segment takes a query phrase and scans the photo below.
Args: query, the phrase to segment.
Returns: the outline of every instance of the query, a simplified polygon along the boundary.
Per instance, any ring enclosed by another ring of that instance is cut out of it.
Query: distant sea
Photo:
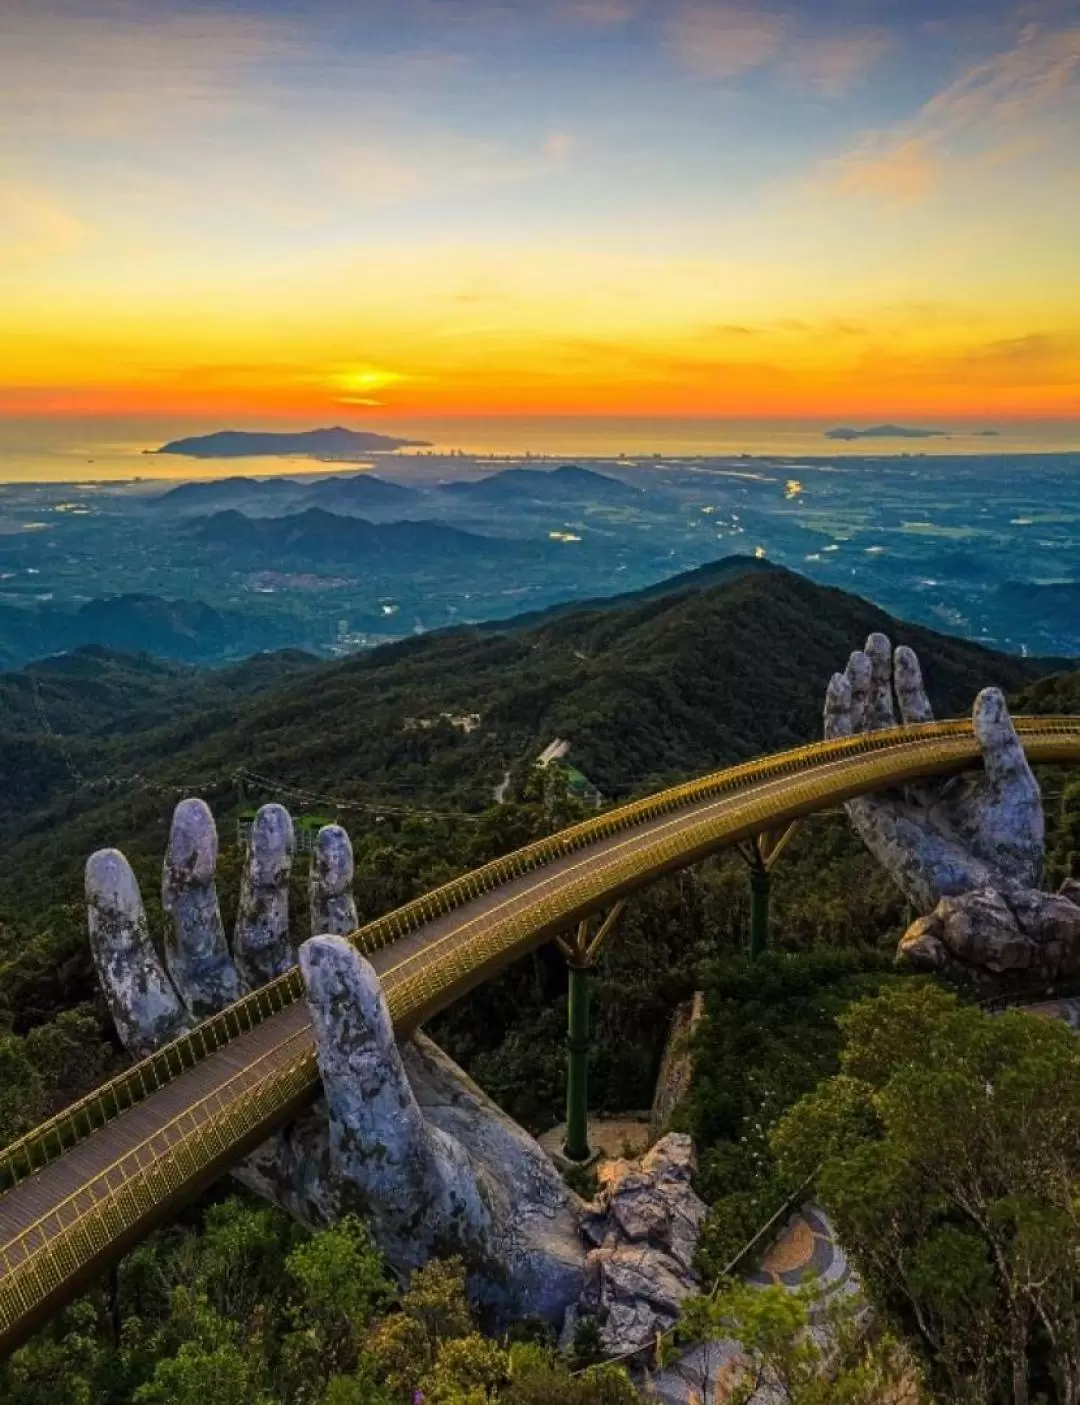
[[[318,467],[307,459],[200,460],[145,454],[168,440],[225,429],[305,430],[337,422],[352,428],[427,440],[441,453],[459,451],[471,456],[601,459],[752,456],[837,458],[924,454],[929,456],[1080,452],[1080,422],[986,422],[958,425],[934,418],[895,417],[900,423],[947,431],[947,437],[871,439],[842,442],[825,438],[826,430],[848,423],[863,429],[868,422],[843,420],[784,422],[702,419],[597,418],[424,418],[357,417],[343,411],[301,421],[238,417],[227,420],[0,420],[0,482],[127,480],[312,472]],[[395,459],[393,473],[399,478],[429,476],[437,466],[402,455]]]

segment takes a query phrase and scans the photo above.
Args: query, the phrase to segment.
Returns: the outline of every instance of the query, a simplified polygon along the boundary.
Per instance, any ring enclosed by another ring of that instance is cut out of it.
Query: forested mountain
[[[297,653],[263,655],[218,672],[91,648],[0,677],[0,1068],[0,1142],[14,1136],[105,1077],[123,1060],[89,960],[80,878],[87,853],[104,843],[121,846],[135,864],[153,931],[160,930],[160,867],[172,805],[185,792],[206,795],[219,821],[219,890],[227,924],[235,910],[240,853],[234,820],[238,806],[278,798],[300,813],[340,814],[354,841],[359,912],[368,919],[462,871],[578,817],[573,803],[540,787],[530,761],[555,734],[571,739],[573,758],[613,797],[818,735],[825,680],[872,628],[917,646],[940,715],[961,713],[987,682],[1018,690],[1021,705],[1040,711],[1080,709],[1080,674],[1042,678],[1043,665],[892,621],[869,603],[753,561],[726,561],[644,591],[489,627],[428,634],[329,665]],[[896,983],[890,956],[905,915],[898,892],[838,815],[803,822],[775,875],[772,953],[745,961],[746,875],[739,858],[727,853],[635,896],[593,982],[592,1106],[615,1112],[647,1106],[671,1010],[695,988],[706,991],[705,1066],[683,1115],[700,1151],[699,1189],[714,1209],[701,1250],[701,1271],[710,1278],[793,1191],[769,1151],[768,1128],[787,1106],[838,1067],[837,1016],[859,997]],[[513,1115],[537,1131],[557,1121],[564,1092],[565,964],[551,947],[531,955],[435,1020],[430,1033]],[[122,1264],[115,1308],[100,1288],[44,1331],[15,1367],[30,1405],[54,1398],[57,1364],[71,1376],[73,1341],[93,1344],[93,1379],[143,1381],[178,1348],[168,1326],[139,1354],[118,1348],[114,1321],[168,1323],[170,1297],[145,1285],[175,1280],[173,1262],[216,1253],[218,1229],[257,1213],[267,1235],[291,1244],[300,1233],[267,1210],[209,1210],[226,1183]],[[305,935],[305,863],[296,863],[292,901],[299,936]],[[507,768],[516,776],[508,804],[493,805],[491,790]],[[132,1386],[86,1399],[131,1400]],[[458,713],[480,714],[472,731],[453,724]],[[261,1247],[260,1263],[278,1263],[280,1252]]]
[[[865,601],[812,583],[792,573],[719,563],[715,586],[708,570],[674,578],[667,587],[499,628],[464,629],[416,637],[329,665],[292,655],[216,674],[190,674],[153,663],[88,653],[13,676],[6,686],[13,699],[0,739],[7,782],[0,798],[0,834],[33,850],[33,835],[49,830],[60,848],[69,824],[83,845],[116,840],[130,824],[131,802],[153,814],[158,833],[169,807],[147,798],[146,784],[208,793],[225,811],[239,801],[233,774],[243,767],[304,791],[360,800],[407,795],[413,802],[483,808],[506,769],[524,776],[537,753],[555,736],[571,740],[573,760],[612,798],[807,740],[819,734],[821,702],[828,676],[872,629],[885,629],[919,649],[940,715],[960,714],[988,681],[1016,690],[1046,671],[1042,665],[894,621]],[[120,692],[114,726],[93,698],[112,687]],[[478,713],[480,724],[466,733],[443,715]],[[103,777],[138,776],[122,800]],[[80,674],[72,692],[59,687],[70,669]],[[258,686],[236,687],[235,679],[258,680]]]
[[[275,477],[263,479],[236,476],[203,482],[183,483],[149,499],[145,505],[158,516],[181,515],[203,515],[231,509],[258,515],[281,515],[292,509],[314,506],[345,513],[361,512],[405,515],[407,510],[423,500],[421,491],[368,473],[351,474],[336,472],[322,479]]]
[[[133,654],[90,644],[0,676],[0,714],[3,718],[3,732],[27,734],[42,726],[43,713],[51,729],[72,741],[153,727],[191,711],[207,713],[225,700],[249,697],[266,691],[294,676],[320,666],[318,659],[298,651],[256,654],[231,667],[215,671],[158,658],[144,652]]]
[[[422,501],[423,495],[417,489],[381,478],[373,474],[338,475],[322,480],[306,492],[303,499],[305,505],[321,507],[329,511],[343,513],[374,513],[385,515],[407,516],[409,510]]]
[[[493,505],[525,501],[562,504],[583,502],[622,505],[640,502],[643,490],[607,475],[573,465],[565,465],[550,471],[517,468],[507,469],[474,481],[460,481],[441,485],[439,493],[462,500]]]
[[[63,608],[47,603],[15,607],[0,605],[0,670],[19,667],[27,662],[87,646],[134,652],[150,652],[159,658],[190,662],[220,661],[281,645],[282,628],[274,620],[237,609],[218,609],[200,600],[172,599],[141,592],[90,600],[76,608]]]
[[[182,483],[148,499],[146,506],[162,513],[185,513],[202,514],[229,509],[259,506],[268,511],[282,510],[282,505],[298,500],[310,487],[290,478],[278,477],[263,479],[235,476],[201,482]]]
[[[341,516],[313,506],[302,512],[280,517],[251,518],[235,510],[223,511],[197,521],[188,529],[194,546],[227,550],[230,562],[245,562],[276,566],[293,561],[317,565],[391,562],[398,572],[426,567],[432,560],[520,560],[523,555],[538,558],[553,555],[553,550],[545,544],[486,537],[436,522],[393,522],[376,525],[362,518]]]

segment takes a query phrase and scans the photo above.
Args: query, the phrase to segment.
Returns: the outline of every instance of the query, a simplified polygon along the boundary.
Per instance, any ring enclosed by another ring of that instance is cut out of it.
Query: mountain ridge
[[[199,519],[188,530],[193,539],[206,544],[226,546],[235,553],[245,551],[271,555],[277,562],[284,556],[316,561],[338,561],[363,557],[367,560],[396,556],[407,549],[422,554],[426,560],[475,554],[508,559],[539,549],[549,554],[546,544],[485,536],[437,521],[423,520],[374,523],[362,517],[338,515],[316,505],[299,512],[277,517],[250,518],[234,508]]]
[[[32,699],[23,698],[19,733],[0,730],[0,761],[9,780],[0,802],[0,832],[8,840],[0,886],[19,883],[20,853],[43,832],[56,833],[57,853],[82,853],[126,835],[134,803],[141,817],[138,843],[161,846],[173,798],[202,790],[222,814],[239,802],[234,777],[241,770],[273,778],[274,788],[244,792],[248,803],[299,792],[365,802],[376,796],[407,796],[412,803],[482,810],[507,768],[523,779],[541,748],[557,735],[571,740],[571,759],[614,799],[818,737],[823,693],[830,675],[873,629],[917,648],[939,716],[964,715],[978,689],[992,683],[1011,692],[1031,685],[1047,672],[1045,665],[894,620],[872,604],[783,570],[747,570],[725,583],[696,591],[678,576],[644,602],[574,611],[509,629],[462,628],[409,638],[336,663],[310,663],[302,656],[267,661],[268,685],[202,698],[179,676],[162,686],[148,726],[135,717],[111,730],[100,720],[59,740],[36,725]],[[131,798],[112,799],[97,777],[136,776]],[[445,716],[478,713],[480,724],[466,734]],[[74,790],[65,752],[75,760],[84,783]],[[74,709],[84,683],[76,680],[65,694]],[[23,674],[9,688],[28,689]]]

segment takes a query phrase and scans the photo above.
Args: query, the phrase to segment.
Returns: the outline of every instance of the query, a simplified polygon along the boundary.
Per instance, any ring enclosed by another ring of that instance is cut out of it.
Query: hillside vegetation
[[[235,911],[240,855],[233,821],[238,805],[272,799],[330,815],[337,796],[357,854],[356,892],[362,918],[373,917],[469,868],[584,814],[530,764],[553,735],[571,739],[571,757],[613,798],[815,737],[827,675],[875,627],[919,648],[940,714],[962,714],[980,686],[1001,683],[1032,711],[1077,710],[1080,675],[1042,678],[1043,666],[895,622],[865,602],[757,563],[726,561],[648,591],[488,627],[419,637],[329,666],[298,653],[259,656],[219,673],[101,650],[85,650],[0,678],[0,766],[0,1142],[6,1141],[104,1078],[124,1061],[89,963],[80,870],[91,848],[115,843],[133,858],[153,929],[160,930],[160,864],[173,802],[186,792],[208,796],[223,839],[218,884],[227,925]],[[837,1071],[843,1041],[835,1018],[863,996],[903,985],[890,956],[906,918],[901,898],[838,814],[804,821],[776,871],[772,951],[752,963],[744,956],[748,884],[739,858],[726,853],[637,895],[603,953],[593,988],[594,1029],[589,1092],[593,1109],[617,1113],[647,1107],[672,1010],[696,988],[707,993],[699,1078],[682,1116],[700,1146],[699,1188],[713,1206],[699,1261],[706,1276],[718,1270],[794,1188],[793,1173],[776,1161],[768,1133],[787,1108]],[[262,1383],[271,1401],[300,1399],[275,1382],[279,1352],[319,1333],[293,1267],[310,1255],[344,1253],[334,1236],[315,1241],[252,1201],[215,1208],[225,1184],[125,1260],[114,1305],[100,1287],[43,1331],[2,1379],[20,1405],[54,1399],[56,1380],[84,1380],[91,1405],[205,1398],[231,1370],[239,1403]],[[430,1032],[510,1113],[536,1132],[557,1122],[565,1094],[566,969],[551,947],[537,951],[433,1021]],[[178,1283],[217,1302],[235,1330],[198,1308],[201,1337],[185,1336],[189,1300],[169,1296]],[[1056,805],[1048,812],[1058,864],[1071,863],[1076,814],[1059,826]],[[219,1264],[231,1283],[255,1274],[241,1310],[215,1286]],[[297,862],[292,895],[300,937],[305,935],[305,865]],[[195,1395],[177,1396],[183,1369],[212,1357]],[[511,769],[510,803],[493,805],[492,788]],[[480,726],[466,732],[441,714],[480,714]]]
[[[289,654],[211,674],[89,652],[0,680],[10,699],[0,740],[8,782],[0,799],[0,839],[52,830],[60,816],[81,819],[80,833],[114,841],[130,827],[101,787],[107,777],[141,776],[161,785],[204,791],[228,806],[238,800],[232,776],[240,766],[305,791],[356,801],[405,797],[415,803],[485,808],[506,768],[523,777],[537,753],[555,736],[571,740],[573,761],[610,797],[620,797],[818,736],[821,701],[829,675],[871,630],[882,629],[919,649],[940,715],[958,715],[989,680],[1013,690],[1037,678],[1041,665],[895,621],[870,604],[783,571],[743,569],[722,562],[721,582],[712,586],[708,570],[672,580],[668,593],[614,599],[501,629],[466,629],[410,639],[331,665],[310,665],[303,655]],[[467,734],[442,717],[474,713],[481,724]]]

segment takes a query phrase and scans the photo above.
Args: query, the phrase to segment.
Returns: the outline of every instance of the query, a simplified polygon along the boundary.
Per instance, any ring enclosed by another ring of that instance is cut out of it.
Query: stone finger
[[[183,1004],[154,949],[137,881],[125,856],[116,849],[105,849],[93,853],[86,864],[85,879],[90,945],[98,977],[124,1047],[142,1056],[181,1034],[190,1024]]]
[[[410,1085],[394,1035],[390,1014],[377,974],[348,941],[339,936],[315,936],[301,946],[300,962],[330,1121],[330,1148],[333,1170],[372,1219],[377,1239],[396,1263],[422,1262],[440,1244],[472,1245],[480,1249],[490,1230],[490,1217],[471,1163],[458,1142],[426,1123]]]
[[[293,824],[288,811],[280,804],[267,804],[260,808],[253,822],[242,875],[234,944],[234,951],[241,978],[249,989],[258,987],[289,970],[297,962],[289,931],[289,884],[294,846]]]
[[[892,667],[892,648],[890,640],[883,633],[875,632],[868,637],[864,651],[870,662],[870,687],[867,708],[867,726],[876,730],[894,727],[896,723],[893,700]]]
[[[920,663],[914,650],[907,646],[899,646],[894,653],[893,672],[902,721],[907,724],[915,724],[933,721],[933,711],[924,687]]]
[[[168,970],[189,1011],[199,1019],[213,1013],[236,1000],[243,993],[239,976],[228,950],[214,881],[218,852],[218,837],[212,814],[204,801],[193,798],[181,801],[174,811],[162,879],[162,904],[167,917],[165,952]]]
[[[356,930],[359,924],[356,905],[352,891],[354,864],[351,842],[345,829],[338,825],[328,825],[320,829],[312,857],[309,884],[311,935],[345,935]]]
[[[864,651],[856,651],[851,654],[845,671],[851,691],[851,729],[853,733],[869,730],[872,726],[869,715],[869,704],[871,684],[871,661]]]
[[[998,688],[987,688],[978,693],[973,706],[973,728],[981,750],[987,778],[997,786],[1013,786],[1023,790],[1027,799],[1033,789],[1037,793],[1037,786],[1015,728],[1003,693]]]
[[[826,741],[852,735],[852,693],[849,679],[846,674],[836,673],[831,677],[826,694],[824,713],[824,734]]]

